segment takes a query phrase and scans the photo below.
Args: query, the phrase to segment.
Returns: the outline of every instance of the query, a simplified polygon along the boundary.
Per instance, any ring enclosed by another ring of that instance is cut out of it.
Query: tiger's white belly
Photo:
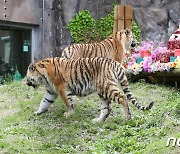
[[[72,93],[73,94],[79,96],[85,96],[95,91],[96,90],[96,86],[93,84],[88,84],[85,86],[84,84],[83,86],[79,84],[75,84],[77,85],[67,87],[69,88],[69,89]]]

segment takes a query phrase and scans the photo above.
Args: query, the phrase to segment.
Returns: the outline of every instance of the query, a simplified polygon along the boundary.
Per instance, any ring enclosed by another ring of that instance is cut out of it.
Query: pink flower
[[[153,60],[156,59],[156,55],[157,54],[153,53],[152,52],[151,57]]]
[[[158,42],[158,46],[163,47],[165,46],[164,42]]]
[[[144,60],[143,67],[145,71],[148,71],[149,69],[149,72],[151,68],[150,67],[151,62],[152,64],[152,60],[149,56],[149,58],[147,58]]]

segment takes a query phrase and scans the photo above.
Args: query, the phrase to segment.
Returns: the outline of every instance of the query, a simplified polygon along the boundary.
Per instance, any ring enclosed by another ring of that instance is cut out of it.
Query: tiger
[[[42,100],[38,109],[35,113],[38,115],[48,111],[48,108],[52,105],[56,98],[60,95],[64,102],[67,108],[67,112],[63,113],[66,118],[74,113],[74,105],[73,101],[72,96],[84,96],[88,95],[93,92],[97,92],[100,98],[101,104],[101,110],[100,114],[98,118],[93,119],[93,122],[100,122],[104,121],[109,115],[111,111],[110,105],[112,101],[121,104],[126,119],[129,120],[131,119],[131,115],[127,100],[131,101],[134,106],[141,110],[147,110],[151,109],[154,103],[152,102],[146,107],[137,102],[130,90],[128,84],[127,78],[123,69],[120,63],[111,59],[99,57],[91,58],[87,58],[69,59],[58,57],[54,58],[47,58],[37,62],[30,64],[27,71],[27,77],[26,84],[35,88],[41,85],[45,85],[46,92]],[[124,94],[121,93],[118,87],[119,82],[123,90]]]
[[[62,53],[61,57],[66,58],[71,58],[76,59],[80,57],[83,58],[89,57],[87,58],[99,57],[103,57],[112,59],[117,61],[121,63],[123,58],[124,54],[130,54],[130,53],[126,51],[133,50],[134,50],[136,46],[137,42],[134,35],[133,34],[130,29],[126,28],[125,30],[122,30],[112,34],[106,39],[98,43],[82,44],[76,44],[70,45],[63,50]]]

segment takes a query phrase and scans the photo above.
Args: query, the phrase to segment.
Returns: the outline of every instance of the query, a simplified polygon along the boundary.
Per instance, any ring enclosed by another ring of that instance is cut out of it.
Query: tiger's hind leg
[[[93,118],[93,122],[100,122],[105,121],[105,120],[109,115],[111,111],[110,104],[112,102],[108,101],[110,100],[104,99],[102,96],[100,102],[101,100],[101,112],[99,117],[94,119]]]
[[[125,117],[128,121],[129,120],[131,119],[131,115],[128,104],[127,99],[125,95],[121,94],[117,86],[115,84],[110,86],[109,86],[108,90],[106,94],[106,97],[108,97],[108,99],[119,103],[119,105],[120,103],[124,112]]]
[[[126,96],[121,94],[122,98],[119,98],[119,102],[118,103],[122,105],[123,110],[125,117],[127,120],[131,120],[131,115],[130,111],[127,100]]]
[[[111,97],[113,101],[118,102],[120,104],[121,104],[125,117],[127,120],[131,120],[131,115],[127,100],[126,96],[120,93],[119,90],[113,90]]]
[[[48,109],[52,104],[57,97],[57,94],[52,93],[48,90],[47,90],[40,104],[39,109],[34,113],[38,115],[39,115],[47,111],[48,111]]]

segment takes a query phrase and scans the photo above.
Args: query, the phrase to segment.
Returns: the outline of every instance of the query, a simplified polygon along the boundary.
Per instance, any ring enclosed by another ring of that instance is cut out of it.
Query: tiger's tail
[[[149,110],[153,107],[154,103],[155,102],[151,102],[148,106],[144,106],[142,105],[138,102],[137,101],[132,94],[129,88],[128,81],[124,71],[123,68],[120,68],[120,73],[117,74],[119,74],[118,78],[121,86],[122,86],[123,91],[127,97],[128,100],[131,101],[132,104],[136,107],[141,110]]]

